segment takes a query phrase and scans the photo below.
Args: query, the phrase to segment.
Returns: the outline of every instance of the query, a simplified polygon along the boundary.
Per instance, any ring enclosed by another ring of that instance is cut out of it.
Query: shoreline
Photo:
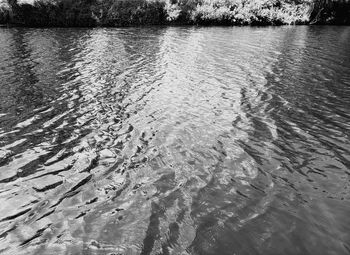
[[[288,24],[270,25],[272,24],[264,25],[234,25],[212,24],[208,25],[198,24],[154,24],[150,25],[150,24],[139,25],[117,26],[33,26],[10,24],[0,24],[0,28],[23,28],[38,29],[57,28],[61,29],[78,28],[84,29],[103,28],[152,28],[183,27],[193,27],[202,28],[219,27],[226,28],[233,27],[231,28],[238,27],[250,27],[254,28],[265,27],[295,27],[299,26],[318,27],[318,26],[323,27],[329,26],[330,27],[334,27],[339,26],[343,27],[350,26],[350,24]]]
[[[334,1],[330,4],[324,5],[318,0],[189,0],[88,0],[59,0],[55,1],[37,0],[33,3],[19,3],[15,0],[0,0],[0,27],[128,27],[151,26],[267,26],[296,25],[350,25],[350,3]]]

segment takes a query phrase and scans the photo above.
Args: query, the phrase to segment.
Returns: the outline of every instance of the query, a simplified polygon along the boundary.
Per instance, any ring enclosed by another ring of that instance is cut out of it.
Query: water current
[[[291,26],[287,27],[151,27],[114,29],[46,29],[0,28],[0,254],[75,254],[111,254],[129,255],[134,254],[227,255],[254,254],[350,254],[350,27]]]

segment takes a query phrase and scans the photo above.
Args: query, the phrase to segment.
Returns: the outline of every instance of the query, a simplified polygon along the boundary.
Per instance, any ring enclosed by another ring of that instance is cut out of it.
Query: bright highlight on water
[[[187,254],[200,255],[265,254],[349,254],[350,246],[350,27],[300,27],[267,27],[203,28],[189,27],[106,29],[30,29],[12,28],[0,30],[0,254],[129,254]]]

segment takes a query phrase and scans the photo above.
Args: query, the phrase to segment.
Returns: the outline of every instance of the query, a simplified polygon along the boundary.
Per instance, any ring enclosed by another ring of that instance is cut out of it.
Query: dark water
[[[80,29],[0,29],[0,254],[194,254],[198,255],[255,254],[350,254],[350,27],[210,28],[188,28]]]

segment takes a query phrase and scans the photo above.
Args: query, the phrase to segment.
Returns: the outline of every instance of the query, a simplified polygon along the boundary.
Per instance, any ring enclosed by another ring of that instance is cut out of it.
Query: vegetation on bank
[[[323,0],[34,0],[25,2],[29,0],[0,0],[0,23],[6,23],[27,26],[124,26],[149,24],[187,24],[210,25],[270,25],[293,24],[322,23],[336,23],[347,24],[350,19],[349,2],[334,2]]]

